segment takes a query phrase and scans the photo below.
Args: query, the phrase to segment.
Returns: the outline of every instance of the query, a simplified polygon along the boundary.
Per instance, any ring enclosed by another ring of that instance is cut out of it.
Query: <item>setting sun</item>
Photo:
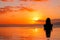
[[[34,21],[38,21],[36,20],[42,19],[42,15],[41,12],[37,11],[32,11],[34,12],[29,12],[31,13],[30,18]]]
[[[33,20],[37,20],[35,21],[39,20],[39,17],[34,17]]]

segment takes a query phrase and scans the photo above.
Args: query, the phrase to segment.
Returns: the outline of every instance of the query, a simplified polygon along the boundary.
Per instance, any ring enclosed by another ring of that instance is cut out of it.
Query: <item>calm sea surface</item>
[[[44,29],[42,26],[38,27],[37,26],[35,27],[31,26],[33,27],[0,27],[0,40],[47,40]],[[53,28],[51,35],[50,40],[60,40],[60,26],[57,26]]]

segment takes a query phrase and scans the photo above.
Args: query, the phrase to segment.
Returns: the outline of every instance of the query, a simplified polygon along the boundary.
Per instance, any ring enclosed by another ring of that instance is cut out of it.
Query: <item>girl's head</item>
[[[46,24],[51,24],[51,22],[50,18],[47,18],[46,20]]]

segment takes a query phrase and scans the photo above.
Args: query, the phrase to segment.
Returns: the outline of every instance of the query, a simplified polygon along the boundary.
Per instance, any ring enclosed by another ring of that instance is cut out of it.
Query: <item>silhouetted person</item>
[[[53,24],[51,24],[51,22],[50,18],[47,18],[46,20],[46,24],[44,24],[44,29],[46,33],[46,37],[49,38],[50,38],[51,33]]]

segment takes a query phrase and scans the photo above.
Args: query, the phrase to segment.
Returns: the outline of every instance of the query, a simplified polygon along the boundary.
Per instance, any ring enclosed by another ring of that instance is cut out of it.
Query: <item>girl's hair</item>
[[[51,24],[51,22],[50,18],[47,18],[46,20],[46,24]]]

